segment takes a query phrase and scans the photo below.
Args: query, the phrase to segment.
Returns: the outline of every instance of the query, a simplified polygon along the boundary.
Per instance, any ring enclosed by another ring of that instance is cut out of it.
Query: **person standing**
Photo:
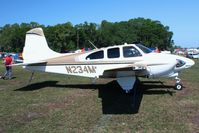
[[[6,71],[3,77],[1,78],[6,79],[11,79],[12,77],[12,66],[9,65],[12,65],[12,55],[8,54],[10,55],[8,55],[4,58],[4,62],[6,70]]]

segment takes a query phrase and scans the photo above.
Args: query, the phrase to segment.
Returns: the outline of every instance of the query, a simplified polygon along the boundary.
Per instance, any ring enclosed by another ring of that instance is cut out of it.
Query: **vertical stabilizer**
[[[45,37],[43,32],[42,28],[34,28],[26,33],[25,45],[23,49],[23,54],[24,62],[27,63],[25,62],[39,61],[43,60],[60,56],[61,54],[54,51],[49,48]]]

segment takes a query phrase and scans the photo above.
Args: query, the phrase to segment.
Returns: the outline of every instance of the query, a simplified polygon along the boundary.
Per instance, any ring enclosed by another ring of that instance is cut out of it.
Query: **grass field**
[[[93,85],[91,79],[61,75],[42,73],[36,72],[33,80],[29,86],[28,81],[31,73],[19,67],[13,68],[14,78],[11,80],[6,80],[0,79],[0,132],[10,132],[21,133],[25,132],[29,133],[34,132],[79,132],[107,132],[152,133],[166,133],[170,132],[175,133],[186,133],[199,132],[199,70],[199,61],[196,61],[196,63],[193,67],[182,72],[180,76],[185,87],[182,91],[178,91],[172,90],[176,80],[170,79],[161,79],[162,83],[157,79],[155,80],[141,79],[138,85],[138,92],[136,110],[132,105],[132,94],[125,94],[116,82],[104,80],[97,80],[96,85]],[[0,72],[3,73],[4,69],[3,65],[0,65]]]

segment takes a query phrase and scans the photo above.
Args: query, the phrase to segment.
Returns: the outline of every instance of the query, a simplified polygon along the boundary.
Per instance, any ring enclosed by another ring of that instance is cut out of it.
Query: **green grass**
[[[185,87],[182,91],[174,91],[172,87],[175,84],[175,80],[171,79],[160,79],[163,81],[163,85],[157,82],[152,83],[151,81],[159,81],[159,79],[155,80],[141,79],[141,82],[138,86],[139,101],[137,114],[132,107],[132,95],[124,93],[116,82],[109,82],[106,80],[97,80],[97,85],[92,85],[92,79],[53,74],[42,73],[36,72],[33,80],[29,86],[28,81],[31,73],[19,67],[13,67],[13,73],[15,78],[11,80],[4,80],[0,79],[0,132],[13,132],[17,133],[28,132],[96,132],[127,132],[144,133],[165,132],[180,133],[195,132],[199,131],[199,81],[199,61],[196,61],[196,65],[182,72],[180,76]],[[0,72],[3,73],[4,69],[3,65],[0,65]]]

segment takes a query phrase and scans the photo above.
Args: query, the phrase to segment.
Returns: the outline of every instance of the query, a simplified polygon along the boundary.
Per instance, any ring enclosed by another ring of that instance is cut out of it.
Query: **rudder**
[[[25,45],[23,49],[23,54],[24,62],[43,61],[41,60],[43,60],[60,56],[61,54],[54,51],[49,48],[45,37],[43,32],[42,28],[35,28],[31,30],[29,30],[26,34]]]

